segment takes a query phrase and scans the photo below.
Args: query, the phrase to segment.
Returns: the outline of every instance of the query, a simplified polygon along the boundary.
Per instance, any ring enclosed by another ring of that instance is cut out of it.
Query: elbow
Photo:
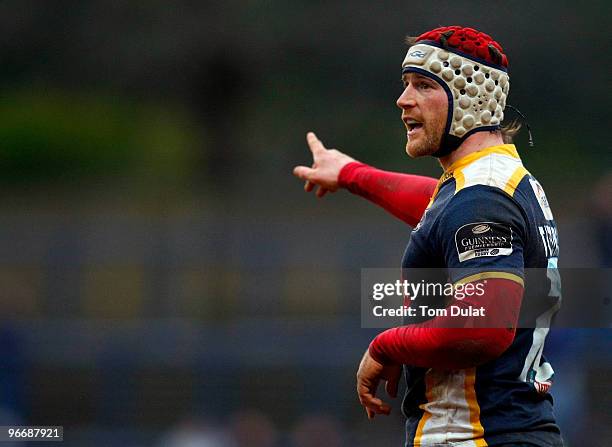
[[[485,329],[452,329],[456,332],[459,331],[464,333],[460,336],[455,336],[451,342],[441,343],[437,347],[438,358],[443,359],[444,366],[448,369],[463,369],[481,365],[500,357],[510,346],[514,339],[514,330],[502,328]]]

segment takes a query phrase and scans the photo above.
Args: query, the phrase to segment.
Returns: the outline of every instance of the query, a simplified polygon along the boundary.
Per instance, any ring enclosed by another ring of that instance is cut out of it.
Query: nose
[[[416,105],[414,94],[414,89],[410,83],[404,89],[402,93],[398,98],[396,102],[397,106],[401,109],[413,107]]]

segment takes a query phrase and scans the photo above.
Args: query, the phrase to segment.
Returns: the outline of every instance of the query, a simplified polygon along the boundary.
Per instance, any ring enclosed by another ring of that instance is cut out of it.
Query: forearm
[[[437,180],[429,177],[392,172],[380,170],[359,162],[352,162],[343,167],[340,172],[338,181],[340,186],[346,188],[353,193],[365,198],[380,206],[392,214],[413,227],[417,225],[421,218],[437,185]]]
[[[476,298],[470,297],[463,300],[454,300],[453,305],[463,308],[484,308],[484,316],[470,317],[452,316],[438,317],[417,325],[404,326],[390,329],[378,335],[371,343],[369,349],[371,357],[384,364],[394,363],[422,367],[429,367],[445,369],[461,369],[475,366],[497,358],[510,346],[514,338],[523,291],[523,287],[515,282],[504,279],[488,279],[484,295]]]

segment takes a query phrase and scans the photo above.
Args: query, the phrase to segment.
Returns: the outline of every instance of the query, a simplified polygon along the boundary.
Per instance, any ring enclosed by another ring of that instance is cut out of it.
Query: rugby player
[[[501,127],[509,88],[508,61],[503,48],[488,35],[468,27],[453,26],[434,29],[409,40],[409,48],[402,65],[403,91],[397,101],[407,132],[406,153],[411,157],[436,156],[445,172],[439,180],[378,170],[334,149],[328,150],[312,131],[306,137],[313,156],[313,167],[297,166],[293,174],[306,181],[307,193],[317,187],[317,197],[344,188],[378,204],[414,228],[401,263],[403,268],[445,268],[452,282],[481,284],[485,293],[462,300],[465,306],[483,307],[489,311],[483,319],[466,321],[458,328],[443,316],[386,330],[374,338],[361,361],[357,375],[357,394],[369,418],[390,412],[392,407],[375,395],[380,382],[385,382],[386,393],[395,398],[403,367],[407,389],[402,406],[406,421],[406,446],[563,446],[549,392],[554,372],[542,352],[549,324],[560,303],[560,284],[557,271],[558,247],[556,224],[544,192],[537,180],[526,170],[510,137],[517,129]],[[528,275],[540,286],[524,288]]]

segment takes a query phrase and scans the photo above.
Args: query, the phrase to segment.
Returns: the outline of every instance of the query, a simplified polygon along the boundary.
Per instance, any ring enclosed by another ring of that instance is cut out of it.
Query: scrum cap
[[[444,156],[456,149],[470,135],[479,131],[490,131],[499,130],[509,90],[508,61],[501,46],[488,35],[471,28],[456,26],[436,28],[421,35],[409,49],[402,65],[402,73],[416,72],[434,79],[445,89],[448,99],[448,113],[445,131],[440,149],[434,155],[438,157]]]

